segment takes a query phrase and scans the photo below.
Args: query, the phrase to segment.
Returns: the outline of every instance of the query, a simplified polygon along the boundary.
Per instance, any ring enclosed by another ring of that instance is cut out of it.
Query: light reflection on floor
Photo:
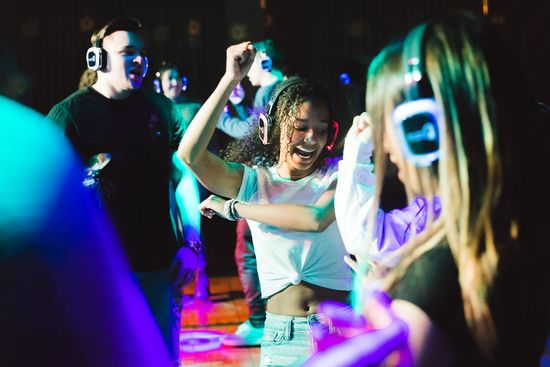
[[[207,302],[195,302],[192,297],[193,291],[193,285],[188,286],[184,291],[187,296],[183,299],[182,326],[182,332],[180,337],[181,357],[181,366],[206,367],[257,367],[259,363],[259,347],[245,348],[228,348],[221,345],[219,341],[224,334],[234,332],[240,323],[246,320],[248,316],[248,312],[243,296],[240,282],[237,276],[229,276],[227,277],[210,277],[210,284],[211,296]]]
[[[185,331],[180,334],[180,351],[183,353],[187,353],[206,352],[215,350],[221,348],[221,344],[220,339],[224,334],[219,332],[210,331],[206,330],[207,331]]]

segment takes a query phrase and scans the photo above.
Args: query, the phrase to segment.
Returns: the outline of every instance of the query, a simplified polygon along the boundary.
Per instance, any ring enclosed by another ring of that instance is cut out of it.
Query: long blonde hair
[[[505,85],[506,71],[497,70],[496,63],[506,61],[498,43],[482,22],[472,16],[462,14],[431,25],[424,35],[424,63],[435,99],[443,109],[444,119],[441,138],[440,159],[428,168],[407,167],[406,175],[416,175],[422,191],[413,194],[425,196],[431,204],[435,196],[440,196],[442,211],[438,218],[429,220],[425,230],[402,247],[400,264],[384,279],[387,289],[395,286],[411,264],[429,250],[447,243],[457,266],[466,322],[481,350],[491,356],[498,339],[489,297],[499,270],[504,270],[500,263],[503,256],[516,257],[520,242],[527,240],[541,242],[540,231],[530,234],[524,233],[528,220],[522,207],[530,204],[521,202],[525,188],[513,177],[529,173],[520,165],[527,153],[508,145],[513,133],[508,129],[517,128],[517,119],[528,115],[529,105],[522,100],[508,97],[522,92]],[[382,51],[369,67],[367,90],[367,109],[371,117],[376,147],[382,147],[385,119],[391,118],[392,109],[404,100],[404,74],[402,56],[402,44],[392,44]],[[385,156],[381,149],[376,149],[375,158],[378,203],[381,190]]]

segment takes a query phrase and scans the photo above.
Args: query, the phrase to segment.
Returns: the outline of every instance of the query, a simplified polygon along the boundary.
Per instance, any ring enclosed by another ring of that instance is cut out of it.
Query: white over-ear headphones
[[[423,58],[423,37],[429,24],[424,23],[410,31],[405,40],[403,48],[403,60],[405,72],[405,101],[396,106],[392,114],[392,121],[395,126],[397,138],[404,156],[408,161],[419,167],[427,167],[440,158],[440,131],[443,121],[443,114],[441,106],[435,101],[427,75],[424,71]]]

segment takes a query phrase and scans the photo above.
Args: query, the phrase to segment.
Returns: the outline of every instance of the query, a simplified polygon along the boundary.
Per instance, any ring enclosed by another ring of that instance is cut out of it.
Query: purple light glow
[[[221,348],[221,343],[220,339],[224,334],[219,332],[211,331],[202,331],[192,330],[194,331],[182,332],[180,335],[180,351],[183,353],[195,353],[211,351]]]

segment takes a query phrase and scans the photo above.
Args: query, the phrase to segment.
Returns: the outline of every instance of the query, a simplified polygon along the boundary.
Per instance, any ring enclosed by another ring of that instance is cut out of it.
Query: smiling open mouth
[[[308,149],[295,147],[294,150],[295,153],[302,158],[307,159],[311,158],[314,154],[315,153],[315,149]]]

